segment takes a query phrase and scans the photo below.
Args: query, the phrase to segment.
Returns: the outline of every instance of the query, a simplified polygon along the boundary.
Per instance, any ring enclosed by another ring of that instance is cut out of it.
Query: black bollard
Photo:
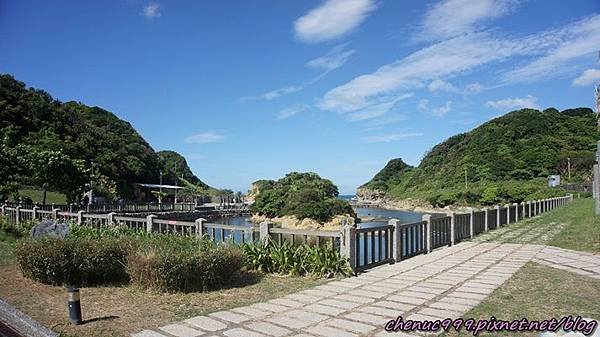
[[[72,287],[68,289],[68,296],[69,318],[74,325],[78,325],[82,323],[82,318],[80,302],[80,295],[78,287]]]

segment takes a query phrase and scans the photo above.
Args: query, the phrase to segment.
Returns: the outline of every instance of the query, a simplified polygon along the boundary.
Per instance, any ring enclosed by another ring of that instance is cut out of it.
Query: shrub
[[[19,266],[24,276],[45,284],[58,285],[78,285],[82,286],[124,282],[128,279],[125,269],[125,261],[127,254],[127,250],[120,241],[112,239],[69,239],[43,238],[41,239],[24,239],[15,246],[15,253]]]
[[[279,243],[271,241],[266,245],[254,243],[246,244],[242,246],[245,253],[245,264],[249,268],[265,272],[273,272],[292,275],[313,275],[321,277],[330,277],[336,275],[347,275],[351,274],[347,259],[343,258],[337,251],[325,246],[320,247],[307,245],[294,246],[286,241]]]
[[[238,247],[230,245],[218,245],[214,244],[209,248],[183,249],[179,250],[159,245],[151,245],[132,251],[127,258],[127,271],[131,279],[132,284],[144,289],[173,292],[178,291],[188,292],[193,291],[201,291],[224,285],[238,274],[243,265],[244,258],[242,250]]]

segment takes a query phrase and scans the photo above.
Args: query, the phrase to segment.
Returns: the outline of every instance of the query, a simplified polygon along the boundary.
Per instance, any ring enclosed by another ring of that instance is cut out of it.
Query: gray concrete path
[[[277,299],[197,317],[151,330],[147,330],[131,335],[135,337],[191,337],[200,336],[241,337],[284,336],[307,337],[331,336],[340,337],[367,336],[390,336],[383,329],[386,322],[401,315],[406,319],[419,320],[428,320],[459,317],[478,304],[515,273],[518,269],[531,260],[554,267],[576,272],[600,279],[600,256],[539,245],[533,245],[465,242],[424,255],[417,256],[402,262],[375,268],[358,276],[335,281]]]

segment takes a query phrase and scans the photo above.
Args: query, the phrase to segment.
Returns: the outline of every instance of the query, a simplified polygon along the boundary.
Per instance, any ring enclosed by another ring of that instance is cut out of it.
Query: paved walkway
[[[424,255],[418,256],[396,264],[379,267],[358,276],[332,282],[277,299],[194,318],[161,327],[155,331],[148,330],[132,335],[136,337],[186,337],[203,336],[250,337],[273,336],[307,337],[330,336],[340,337],[367,336],[390,336],[383,329],[385,323],[401,314],[406,319],[421,320],[460,317],[482,301],[521,267],[530,260],[600,279],[600,256],[540,245],[465,242]]]

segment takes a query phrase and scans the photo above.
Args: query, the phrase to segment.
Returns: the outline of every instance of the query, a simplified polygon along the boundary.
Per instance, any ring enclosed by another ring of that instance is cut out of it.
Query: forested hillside
[[[90,107],[78,102],[63,103],[54,99],[47,93],[41,90],[29,88],[9,75],[0,75],[0,158],[0,198],[5,198],[10,194],[15,194],[20,184],[32,185],[64,193],[72,200],[81,193],[83,185],[93,177],[100,192],[111,196],[131,197],[134,182],[158,182],[159,172],[163,171],[171,182],[182,174],[188,181],[207,186],[192,174],[184,159],[173,151],[157,154],[138,132],[127,122],[120,119],[112,113],[98,107]]]
[[[528,109],[514,111],[485,123],[469,132],[454,136],[435,146],[426,155],[418,167],[413,169],[407,166],[398,159],[392,161],[370,181],[361,187],[362,191],[368,190],[384,192],[389,196],[400,198],[416,198],[429,201],[433,205],[442,206],[455,203],[475,203],[488,204],[505,201],[518,201],[531,197],[564,192],[547,188],[546,178],[550,174],[561,174],[563,181],[568,179],[569,161],[571,169],[571,181],[584,181],[590,178],[596,145],[600,137],[596,124],[596,116],[590,108],[580,108],[561,111],[551,108],[543,111]]]

